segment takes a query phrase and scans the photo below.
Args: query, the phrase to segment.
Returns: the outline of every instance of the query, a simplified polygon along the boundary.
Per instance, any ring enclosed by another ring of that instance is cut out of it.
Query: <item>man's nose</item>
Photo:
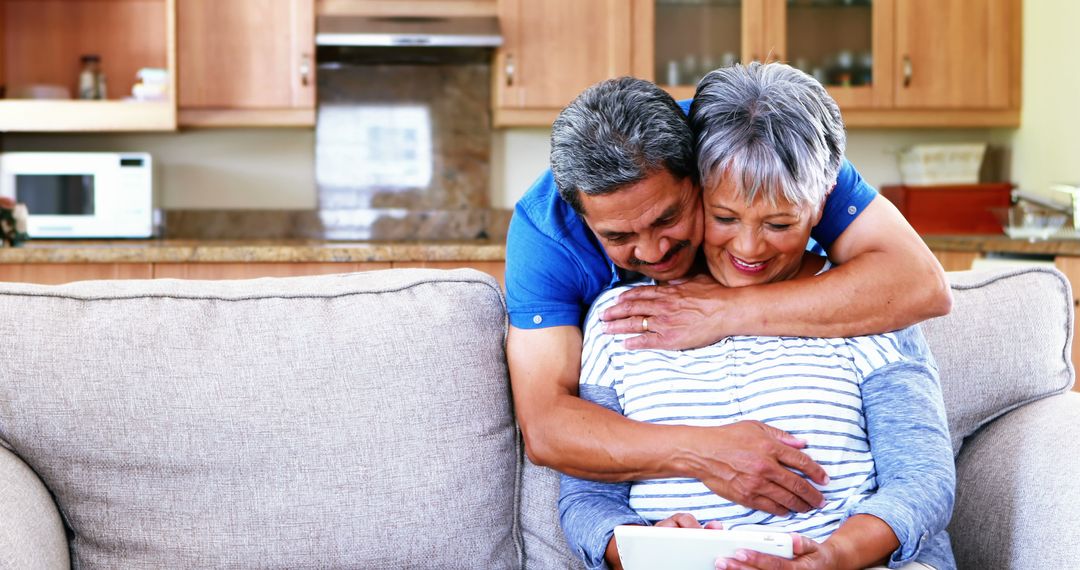
[[[649,238],[645,240],[639,245],[635,254],[638,259],[647,263],[656,263],[662,260],[670,249],[670,241],[664,236],[659,238]]]

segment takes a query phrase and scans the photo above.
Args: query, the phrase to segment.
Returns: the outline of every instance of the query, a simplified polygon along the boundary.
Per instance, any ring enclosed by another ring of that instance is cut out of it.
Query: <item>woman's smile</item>
[[[748,274],[756,274],[766,269],[768,265],[768,260],[753,262],[747,261],[733,255],[729,252],[725,252],[730,260],[733,267],[740,272]]]

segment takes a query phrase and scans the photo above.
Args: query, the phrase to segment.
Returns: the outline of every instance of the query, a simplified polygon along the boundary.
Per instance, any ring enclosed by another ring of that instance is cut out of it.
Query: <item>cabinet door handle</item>
[[[311,56],[308,54],[302,54],[301,61],[299,68],[300,75],[302,86],[306,87],[310,85],[311,65]]]
[[[913,68],[911,59],[909,55],[905,54],[903,57],[903,85],[905,88],[910,87],[912,79],[913,73]]]
[[[515,72],[516,70],[512,53],[505,56],[505,62],[504,69],[506,77],[506,86],[513,86]]]

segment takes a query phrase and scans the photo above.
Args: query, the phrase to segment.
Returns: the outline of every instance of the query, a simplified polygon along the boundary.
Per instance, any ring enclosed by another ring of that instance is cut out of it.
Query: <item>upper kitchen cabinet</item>
[[[0,102],[0,131],[121,131],[174,130],[176,126],[175,67],[175,0],[0,0],[0,82],[3,98]],[[80,92],[94,100],[79,100]],[[131,100],[135,92],[140,100]]]
[[[856,111],[889,108],[892,104],[893,66],[894,0],[759,0],[763,30],[760,34],[761,43],[756,50],[771,60],[783,61],[812,75],[822,83],[844,111],[845,119],[851,124]]]
[[[896,106],[902,109],[932,109],[982,110],[1004,114],[1018,113],[1020,92],[1020,36],[1021,0],[896,0],[896,61],[897,67]]]
[[[499,0],[498,8],[504,44],[496,53],[493,94],[495,99],[494,122],[496,126],[524,125],[549,126],[562,108],[588,86],[604,79],[631,74],[632,0]]]
[[[635,0],[633,4],[634,18],[634,46],[632,63],[633,75],[653,80],[679,99],[692,98],[697,82],[708,72],[719,67],[762,58],[764,54],[762,8],[760,0]]]
[[[315,0],[177,0],[178,4],[179,104],[181,126],[313,126],[315,121],[315,64],[314,60]]]
[[[839,104],[848,127],[961,127],[1018,126],[1020,116],[1021,0],[597,0],[592,2],[499,0],[506,45],[498,57],[497,125],[548,126],[560,108],[589,84],[624,73],[625,57],[630,56],[630,74],[657,82],[678,99],[692,97],[696,83],[707,71],[739,61],[784,61],[819,78]]]

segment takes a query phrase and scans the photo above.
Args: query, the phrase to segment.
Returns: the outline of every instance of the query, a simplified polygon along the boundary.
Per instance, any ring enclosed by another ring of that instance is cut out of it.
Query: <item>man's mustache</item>
[[[660,261],[656,262],[645,262],[635,257],[631,257],[628,262],[632,267],[642,266],[661,265],[669,261],[682,250],[690,246],[691,242],[688,240],[684,240],[676,243]]]

